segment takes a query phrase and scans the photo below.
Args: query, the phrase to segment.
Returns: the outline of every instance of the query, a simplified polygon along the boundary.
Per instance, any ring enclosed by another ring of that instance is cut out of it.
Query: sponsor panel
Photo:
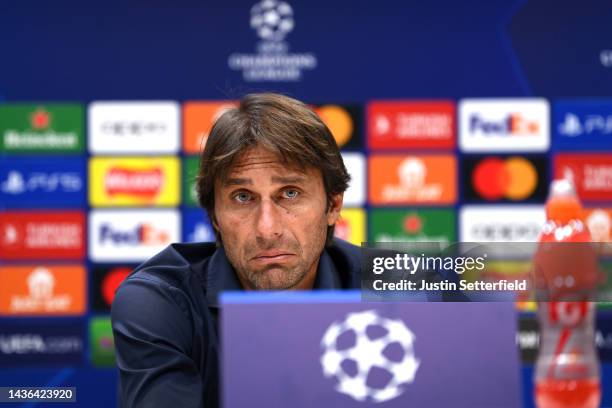
[[[529,314],[519,315],[518,327],[518,331],[516,335],[516,341],[520,351],[522,364],[533,364],[536,360],[539,347],[540,338],[539,333],[539,325],[535,315]]]
[[[116,206],[175,206],[179,204],[180,196],[180,160],[176,157],[152,157],[148,158],[140,157],[92,157],[89,162],[89,171],[90,183],[89,196],[90,204],[97,207]]]
[[[459,104],[459,142],[461,150],[467,152],[543,152],[549,149],[550,143],[549,116],[549,105],[545,99],[529,99],[462,99]]]
[[[548,186],[548,170],[547,161],[544,156],[467,156],[462,159],[462,170],[464,199],[468,201],[476,201],[497,202],[501,201],[514,202],[529,201],[542,202],[546,199]]]
[[[84,114],[83,107],[79,104],[2,104],[0,108],[0,152],[11,153],[78,153],[84,151]]]
[[[595,149],[612,149],[612,100],[562,100],[554,103],[553,112],[553,143],[557,147],[576,150]]]
[[[595,338],[597,349],[599,354],[599,358],[601,362],[612,362],[612,319],[608,316],[604,315],[597,318],[597,322]]]
[[[342,155],[345,166],[351,178],[348,189],[344,192],[343,204],[346,206],[360,206],[364,204],[366,199],[366,177],[365,173],[366,169],[366,161],[364,155],[360,153],[350,153],[344,152]]]
[[[456,218],[455,211],[451,209],[373,209],[370,213],[370,225],[369,242],[434,242],[449,243],[456,241]]]
[[[454,204],[457,198],[456,159],[454,155],[447,154],[443,155],[370,155],[368,172],[369,182],[369,194],[370,202],[375,205],[382,204]]]
[[[546,221],[545,209],[543,205],[468,205],[462,207],[459,214],[460,236],[460,242],[537,242],[540,232]]]
[[[115,364],[115,348],[110,317],[95,317],[90,319],[89,327],[91,358],[92,365],[99,368],[108,367],[113,367]]]
[[[369,103],[367,107],[368,129],[368,144],[371,149],[380,149],[422,148],[429,149],[451,149],[455,147],[455,104],[451,101],[374,101]]]
[[[5,157],[0,162],[0,203],[9,208],[31,208],[43,205],[48,208],[67,207],[81,207],[85,205],[86,186],[85,173],[85,159],[77,157],[65,157],[61,158],[49,157]]]
[[[612,255],[612,208],[608,207],[606,208],[588,208],[583,210],[583,219],[590,232],[592,241],[599,243],[599,253],[606,255]]]
[[[17,266],[0,266],[0,314],[8,316],[20,315],[27,316],[60,316],[79,315],[85,312],[86,273],[84,267],[80,265],[21,265]]]
[[[206,143],[209,134],[215,121],[227,110],[237,106],[238,102],[228,100],[226,101],[190,101],[183,104],[183,149],[186,154],[197,154],[201,153]]]
[[[189,209],[183,211],[183,222],[182,226],[183,236],[183,242],[215,242],[216,238],[215,237],[214,230],[207,215],[206,211],[199,209]]]
[[[95,262],[142,262],[164,249],[168,244],[180,241],[180,230],[179,213],[175,210],[133,209],[135,210],[92,210],[89,215],[89,256]]]
[[[341,212],[339,220],[335,223],[334,236],[359,246],[366,240],[366,215],[365,210],[358,208],[344,208]]]
[[[132,264],[128,265],[94,265],[93,269],[92,284],[92,309],[98,312],[110,312],[111,305],[116,291],[125,278],[134,270],[137,264]]]
[[[573,181],[577,189],[579,197],[584,201],[612,201],[612,153],[606,154],[564,154],[555,155],[554,164],[555,178],[565,178]]]
[[[3,322],[0,326],[0,366],[4,367],[11,366],[43,366],[47,365],[58,366],[81,365],[83,356],[84,346],[83,335],[85,331],[84,325],[79,321],[69,321],[57,320],[53,322],[41,322],[31,323],[25,320],[12,320]]]
[[[46,259],[50,260],[59,259],[82,259],[85,255],[85,217],[83,213],[78,211],[54,212],[10,211],[0,213],[0,260]]]
[[[322,120],[329,129],[334,137],[338,145],[342,149],[360,149],[363,145],[361,138],[362,130],[362,109],[360,105],[348,105],[327,104],[314,107],[314,111]]]
[[[607,277],[612,276],[612,258],[610,258],[610,246],[605,246],[603,247],[609,251],[602,254],[604,255],[599,258],[599,264],[600,272],[604,278],[598,286],[598,295],[600,300],[597,304],[598,309],[612,310],[612,280]]]
[[[183,160],[182,192],[183,190],[183,205],[190,207],[199,207],[196,190],[196,179],[199,169],[199,157],[188,157]]]
[[[98,101],[90,104],[88,109],[89,151],[94,154],[169,154],[178,153],[180,145],[179,134],[179,107],[177,103],[172,101],[131,102],[107,101]]]

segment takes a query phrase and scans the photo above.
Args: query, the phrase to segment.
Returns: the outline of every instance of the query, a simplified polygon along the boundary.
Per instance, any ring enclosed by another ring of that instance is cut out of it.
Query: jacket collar
[[[230,263],[222,247],[218,247],[212,255],[209,262],[205,267],[204,273],[206,277],[206,295],[209,306],[217,308],[220,306],[219,301],[219,296],[221,292],[228,291],[242,291],[244,289],[238,279],[234,269]],[[316,290],[328,290],[339,289],[342,287],[338,272],[327,250],[328,249],[324,249],[320,257],[313,289]]]

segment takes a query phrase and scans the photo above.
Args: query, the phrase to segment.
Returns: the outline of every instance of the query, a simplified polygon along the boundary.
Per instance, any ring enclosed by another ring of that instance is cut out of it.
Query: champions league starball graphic
[[[408,384],[412,383],[420,363],[415,357],[413,347],[415,336],[401,320],[383,317],[373,310],[349,313],[344,320],[335,322],[328,327],[321,341],[323,352],[320,360],[324,375],[337,381],[335,389],[339,392],[347,395],[358,401],[382,402],[394,399],[404,393]]]
[[[251,10],[251,17],[250,24],[253,29],[255,29],[259,37],[263,40],[282,41],[286,35],[294,28],[293,11],[290,5],[286,2],[273,0],[265,0],[254,5]]]

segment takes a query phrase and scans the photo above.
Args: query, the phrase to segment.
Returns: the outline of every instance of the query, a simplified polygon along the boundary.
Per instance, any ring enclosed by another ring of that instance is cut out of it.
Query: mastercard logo
[[[330,130],[336,141],[339,147],[341,147],[347,143],[348,143],[352,136],[354,128],[352,119],[349,113],[341,107],[336,105],[324,105],[315,109],[316,112]]]
[[[533,164],[528,160],[522,157],[515,157],[503,158],[493,157],[482,160],[475,168],[472,174],[472,184],[475,190],[479,195],[488,200],[497,200],[501,199],[516,200],[522,200],[528,198],[536,189],[538,182],[538,174]]]
[[[110,271],[103,281],[101,291],[102,289],[102,295],[107,305],[110,306],[114,299],[115,293],[118,288],[126,277],[131,273],[132,269],[127,267],[118,267]]]

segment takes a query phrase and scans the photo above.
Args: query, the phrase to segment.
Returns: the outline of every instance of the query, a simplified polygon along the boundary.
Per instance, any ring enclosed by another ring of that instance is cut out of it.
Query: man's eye
[[[290,199],[296,198],[299,194],[299,193],[297,190],[293,189],[289,189],[284,191],[284,197]]]
[[[245,192],[241,192],[234,195],[234,199],[240,203],[244,203],[248,202],[251,198],[251,196],[250,194]]]

